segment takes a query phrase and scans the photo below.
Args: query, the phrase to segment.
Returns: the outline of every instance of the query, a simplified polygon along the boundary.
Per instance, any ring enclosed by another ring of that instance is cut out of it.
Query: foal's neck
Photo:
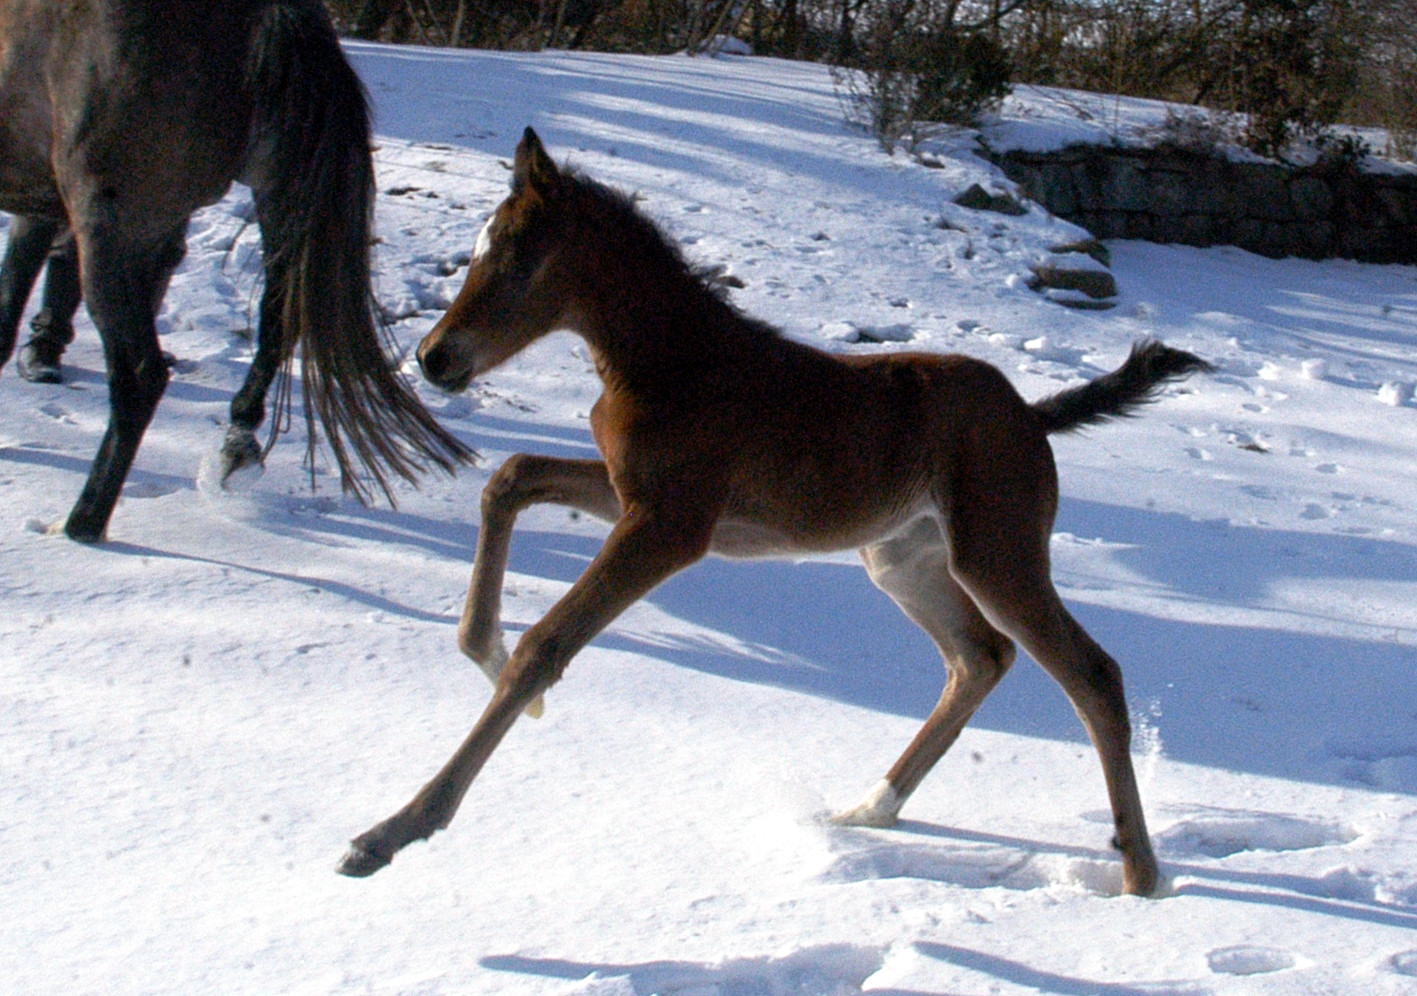
[[[660,247],[664,258],[632,259],[627,257],[603,258],[581,291],[575,327],[591,348],[601,377],[609,384],[645,393],[667,390],[684,390],[747,351],[752,352],[757,337],[770,334],[718,297],[675,258],[667,247]]]

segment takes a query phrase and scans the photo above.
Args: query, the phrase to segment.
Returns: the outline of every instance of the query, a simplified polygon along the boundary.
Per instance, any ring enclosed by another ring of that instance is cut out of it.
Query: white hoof
[[[882,828],[888,828],[896,824],[901,801],[893,787],[885,780],[881,780],[855,808],[833,815],[830,819],[831,823],[837,825]]]

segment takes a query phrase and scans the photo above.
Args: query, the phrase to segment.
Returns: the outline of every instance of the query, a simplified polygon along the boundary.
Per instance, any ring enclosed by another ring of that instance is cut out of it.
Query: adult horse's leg
[[[594,561],[564,597],[524,634],[499,677],[494,695],[471,733],[439,773],[400,811],[354,840],[337,869],[344,874],[362,878],[379,870],[406,844],[428,837],[450,823],[468,787],[522,711],[558,680],[572,657],[619,614],[669,576],[703,556],[711,540],[715,511],[708,507],[684,508],[640,505],[627,508]]]
[[[0,368],[8,361],[13,351],[22,317],[36,278],[43,266],[62,222],[50,218],[17,215],[12,220],[5,254],[0,264]]]
[[[894,600],[904,613],[931,636],[945,659],[948,680],[940,698],[920,731],[884,778],[857,806],[832,818],[837,824],[880,827],[894,825],[900,807],[954,742],[980,704],[1007,672],[1016,654],[1012,642],[984,619],[974,601],[949,574],[949,552],[937,523],[928,519],[916,523],[908,533],[861,550],[871,580]]]
[[[375,487],[395,502],[390,472],[414,483],[430,464],[451,472],[472,454],[437,422],[389,362],[370,281],[370,240],[375,191],[368,109],[362,85],[346,59],[323,4],[306,0],[257,5],[258,22],[254,47],[243,69],[254,117],[241,131],[250,155],[238,176],[253,188],[266,265],[261,338],[244,406],[232,412],[238,436],[258,418],[269,377],[299,343],[302,393],[308,429],[308,455],[313,461],[321,427],[345,489],[368,501]]]
[[[264,452],[254,433],[266,417],[266,394],[289,353],[282,313],[287,268],[276,253],[262,256],[266,277],[258,321],[256,353],[245,381],[230,404],[230,426],[221,451],[220,481],[224,481],[235,471],[258,464],[263,460]]]
[[[64,351],[74,338],[73,319],[81,300],[76,241],[72,232],[66,229],[55,236],[48,255],[40,309],[31,323],[32,335],[21,351],[18,365],[21,376],[30,381],[40,383],[61,383],[63,375],[60,361]]]
[[[78,231],[84,295],[103,342],[108,371],[110,421],[84,487],[63,528],[68,537],[81,542],[100,542],[137,450],[168,381],[169,372],[161,354],[154,318],[171,274],[184,252],[183,227],[169,233],[167,237],[140,243],[129,240],[111,226],[98,225]]]

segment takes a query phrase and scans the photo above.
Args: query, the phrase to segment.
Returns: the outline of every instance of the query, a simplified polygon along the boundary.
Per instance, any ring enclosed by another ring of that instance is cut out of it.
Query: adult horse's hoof
[[[262,464],[262,449],[253,432],[233,425],[229,428],[220,453],[219,481],[224,487],[233,474],[251,467],[259,468]]]
[[[368,849],[357,840],[352,842],[349,848],[336,867],[337,873],[350,877],[361,878],[370,876],[389,864],[392,858]]]
[[[63,384],[63,375],[59,357],[63,350],[62,346],[56,349],[45,344],[32,342],[21,348],[17,361],[17,369],[21,377],[29,382],[43,384]]]
[[[72,512],[60,527],[51,527],[48,531],[51,535],[62,531],[63,535],[74,541],[90,545],[101,543],[106,539],[106,522],[94,522],[88,517]]]

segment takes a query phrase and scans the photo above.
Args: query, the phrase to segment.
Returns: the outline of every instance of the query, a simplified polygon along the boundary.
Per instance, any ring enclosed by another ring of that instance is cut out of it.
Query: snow
[[[1235,162],[1265,162],[1269,160],[1237,143],[1247,117],[1237,113],[1210,110],[1165,101],[1021,83],[1004,99],[998,112],[985,115],[977,137],[994,152],[1048,153],[1079,144],[1126,148],[1153,148],[1162,144],[1182,145],[1215,152]],[[1374,152],[1361,161],[1364,171],[1408,176],[1417,171],[1417,164],[1386,158],[1383,153],[1391,146],[1386,129],[1340,125],[1329,127],[1322,137],[1352,138]],[[1294,166],[1311,166],[1321,157],[1321,144],[1313,139],[1300,137],[1283,150],[1284,161]]]
[[[768,60],[455,52],[350,44],[379,110],[378,294],[410,351],[455,294],[523,126],[533,124],[558,159],[643,197],[642,206],[703,263],[727,264],[740,306],[829,351],[958,350],[994,362],[1033,398],[1116,367],[1135,338],[1152,335],[1209,358],[1221,370],[1174,388],[1144,416],[1055,441],[1064,495],[1053,546],[1056,582],[1081,621],[1124,665],[1136,731],[1135,760],[1166,886],[1156,900],[1123,896],[1099,764],[1059,689],[1022,659],[888,830],[833,827],[821,815],[859,801],[913,736],[943,684],[936,652],[845,555],[807,563],[707,561],[671,580],[625,614],[575,660],[538,720],[522,719],[478,779],[452,826],[368,881],[333,874],[346,840],[396,809],[449,756],[487,699],[488,683],[454,643],[484,480],[510,452],[592,455],[586,418],[598,390],[584,347],[565,333],[550,337],[454,398],[419,385],[427,405],[485,457],[479,468],[401,491],[398,511],[344,500],[325,465],[309,490],[299,419],[270,454],[264,476],[222,493],[199,474],[250,359],[259,245],[243,190],[196,217],[160,323],[178,366],[102,546],[85,547],[45,534],[73,503],[108,416],[100,348],[85,318],[59,387],[0,377],[0,991],[29,994],[551,994],[555,996],[933,994],[1397,994],[1417,992],[1417,407],[1417,269],[1265,258],[1238,251],[1110,242],[1117,308],[1070,311],[1027,289],[1030,264],[1085,234],[1034,206],[1020,218],[973,212],[951,203],[969,184],[1011,189],[961,138],[931,170],[845,127],[825,69]],[[605,527],[540,507],[520,518],[503,605],[512,638],[547,609],[595,552]]]

